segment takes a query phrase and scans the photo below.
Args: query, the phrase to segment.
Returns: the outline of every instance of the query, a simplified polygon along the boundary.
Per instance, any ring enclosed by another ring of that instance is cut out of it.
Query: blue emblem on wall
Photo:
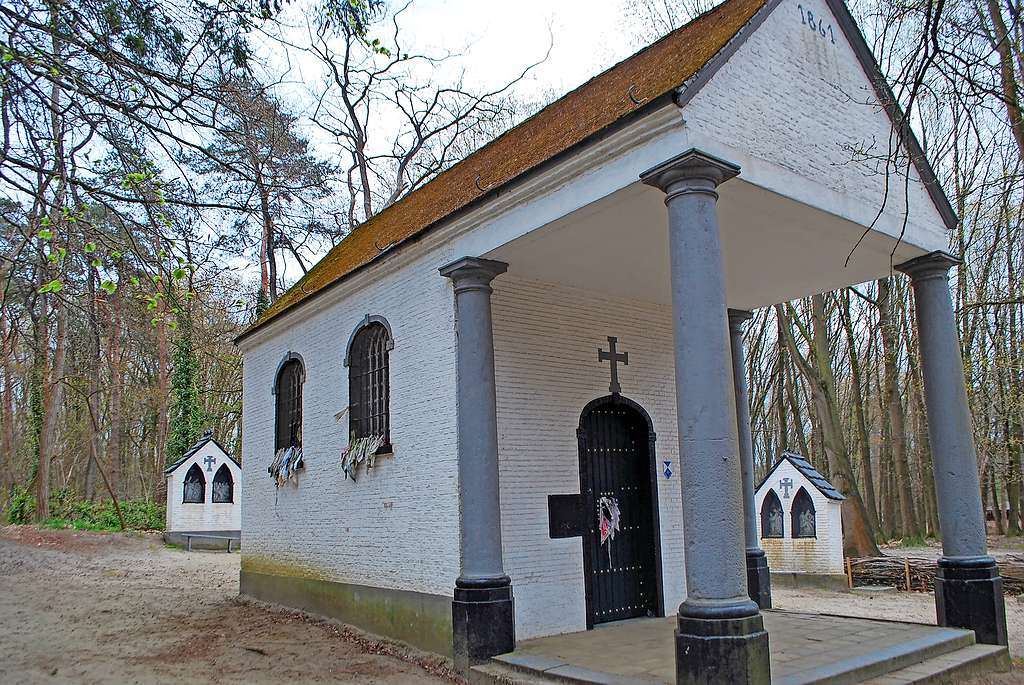
[[[664,461],[664,474],[666,479],[671,479],[673,472],[671,467],[672,461]]]

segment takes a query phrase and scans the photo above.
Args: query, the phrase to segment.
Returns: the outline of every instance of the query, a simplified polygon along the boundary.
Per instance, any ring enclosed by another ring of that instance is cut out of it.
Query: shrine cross
[[[212,456],[208,456],[203,460],[206,465],[206,469],[208,472],[212,471],[212,464],[216,463],[216,459]]]
[[[607,338],[609,345],[609,351],[599,350],[599,362],[610,361],[610,365],[611,381],[609,387],[611,393],[616,394],[621,394],[621,389],[618,378],[617,365],[620,361],[623,365],[628,365],[628,352],[619,353],[616,349],[617,338],[610,336]]]
[[[779,485],[782,490],[783,488],[783,497],[788,499],[790,495],[790,491],[793,486],[793,482],[792,479],[787,477],[779,481]]]

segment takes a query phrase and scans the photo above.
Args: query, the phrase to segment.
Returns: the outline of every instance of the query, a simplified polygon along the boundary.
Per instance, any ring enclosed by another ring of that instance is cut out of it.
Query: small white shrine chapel
[[[167,483],[166,526],[168,540],[177,543],[184,539],[184,534],[195,535],[210,534],[237,537],[241,529],[240,464],[214,439],[212,431],[208,431],[181,457],[164,471]]]
[[[761,547],[765,552],[772,574],[792,574],[826,580],[831,576],[845,584],[843,546],[842,503],[846,498],[802,456],[791,452],[785,452],[778,459],[755,489],[754,510],[758,512],[757,525]]]
[[[987,550],[976,461],[948,273],[959,261],[947,253],[947,233],[958,221],[842,0],[729,0],[587,82],[357,227],[236,340],[243,356],[242,594],[326,615],[448,656],[473,677],[516,683],[502,668],[599,682],[633,678],[691,684],[797,682],[856,681],[935,656],[920,650],[922,632],[949,651],[977,641],[993,664],[1007,660],[1002,580]],[[886,276],[905,273],[913,287],[943,546],[936,572],[936,626],[885,630],[886,644],[850,641],[859,656],[831,664],[801,663],[796,652],[820,655],[819,631],[872,632],[838,618],[771,613],[770,569],[759,540],[742,330],[750,310]],[[661,631],[664,660],[638,663],[631,641],[643,630]],[[585,648],[601,640],[587,664],[574,663],[544,640],[557,635]],[[798,644],[808,649],[777,652],[771,644]]]

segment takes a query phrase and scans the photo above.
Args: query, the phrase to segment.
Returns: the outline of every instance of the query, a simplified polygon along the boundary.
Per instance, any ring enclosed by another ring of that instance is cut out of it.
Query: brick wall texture
[[[436,269],[456,257],[451,244],[432,249],[427,241],[409,247],[314,300],[244,345],[242,521],[244,569],[450,596],[459,568],[459,516],[456,429],[455,320],[451,285]],[[504,567],[515,583],[517,633],[519,639],[585,628],[582,548],[579,539],[549,539],[547,496],[580,492],[576,431],[583,406],[608,393],[609,367],[596,356],[610,334],[629,355],[629,365],[620,368],[621,392],[644,407],[654,421],[666,610],[672,612],[685,595],[680,485],[687,479],[678,457],[670,307],[516,278],[516,265],[495,281],[494,312]],[[684,127],[719,142],[713,151],[738,149],[779,169],[777,183],[798,199],[824,184],[843,217],[876,210],[884,178],[863,163],[851,164],[855,149],[874,140],[873,154],[885,151],[888,128],[884,113],[862,104],[875,96],[822,0],[784,1],[683,111]],[[348,404],[344,345],[367,314],[386,317],[395,336],[391,360],[391,430],[395,451],[356,483],[344,479],[338,460],[347,441],[347,419],[334,419]],[[267,473],[274,446],[273,380],[278,366],[287,353],[300,353],[307,369],[303,398],[305,467],[297,483],[276,489]],[[801,556],[819,572],[841,572],[841,540],[823,502],[819,510],[820,550]],[[915,201],[909,217],[913,230],[942,230],[930,203]],[[833,33],[812,32],[806,23],[809,8]],[[786,569],[786,555],[769,549],[774,569]],[[902,191],[891,194],[888,212],[901,213]],[[661,473],[663,461],[672,461],[674,476],[669,480]],[[609,279],[629,279],[630,273],[609,273]],[[835,256],[837,270],[846,254]],[[665,150],[666,159],[682,150]]]

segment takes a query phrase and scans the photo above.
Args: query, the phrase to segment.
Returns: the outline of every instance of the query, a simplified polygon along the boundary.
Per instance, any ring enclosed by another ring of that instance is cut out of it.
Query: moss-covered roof
[[[239,337],[243,337],[377,258],[391,248],[417,236],[443,220],[601,132],[684,84],[730,41],[767,0],[729,0],[597,76],[519,124],[407,196],[355,228]]]

